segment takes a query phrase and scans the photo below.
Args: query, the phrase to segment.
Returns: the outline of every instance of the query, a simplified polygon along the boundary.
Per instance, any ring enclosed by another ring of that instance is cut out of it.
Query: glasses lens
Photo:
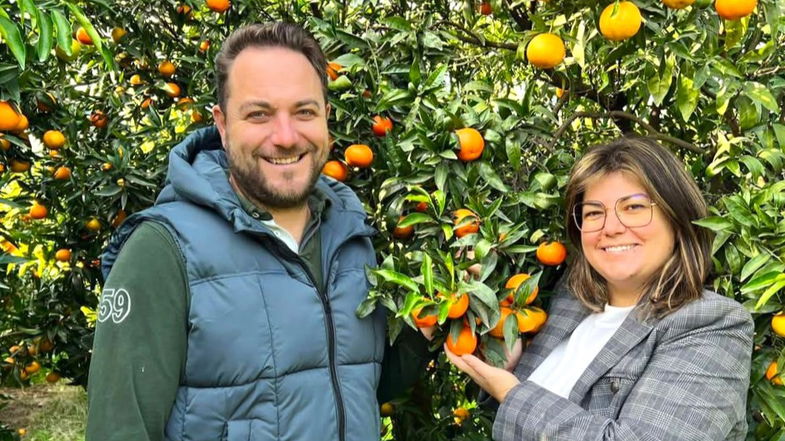
[[[586,232],[592,232],[601,230],[603,228],[605,221],[605,207],[601,204],[593,202],[588,202],[586,203],[576,204],[574,212],[574,217],[579,230]]]
[[[628,227],[641,227],[649,224],[652,219],[652,201],[647,195],[633,195],[618,200],[616,206],[616,212],[622,224]]]

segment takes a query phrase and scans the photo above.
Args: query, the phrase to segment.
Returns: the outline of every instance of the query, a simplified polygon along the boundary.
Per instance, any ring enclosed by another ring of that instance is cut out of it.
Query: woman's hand
[[[508,392],[515,386],[521,382],[511,373],[504,369],[494,367],[489,365],[472,355],[457,356],[448,349],[445,343],[444,350],[449,360],[462,371],[466,373],[482,388],[492,396],[500,403],[504,400]]]

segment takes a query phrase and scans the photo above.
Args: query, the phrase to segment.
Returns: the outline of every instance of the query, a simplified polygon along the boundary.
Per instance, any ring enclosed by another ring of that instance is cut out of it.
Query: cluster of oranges
[[[631,1],[621,1],[611,3],[602,11],[599,21],[599,28],[602,35],[610,41],[624,41],[636,35],[641,27],[643,19],[640,9]],[[566,53],[564,42],[558,35],[551,33],[541,33],[532,38],[526,49],[526,57],[530,64],[541,69],[550,69],[556,67],[564,60]],[[737,20],[752,14],[757,5],[757,0],[715,0],[715,9],[720,17],[726,20]],[[670,9],[683,9],[693,4],[697,0],[662,0],[663,4]]]
[[[349,167],[354,167],[360,169],[365,169],[370,167],[374,160],[374,151],[366,144],[352,144],[345,149],[344,154],[344,161],[336,160],[331,160],[326,163],[323,168],[322,173],[339,181],[345,181],[348,177]],[[393,128],[393,123],[391,119],[377,114],[373,119],[371,130],[374,135],[378,137],[385,137]],[[331,69],[335,69],[340,70],[341,66],[331,62],[332,67],[328,66],[327,74],[331,76],[336,74],[331,74]]]

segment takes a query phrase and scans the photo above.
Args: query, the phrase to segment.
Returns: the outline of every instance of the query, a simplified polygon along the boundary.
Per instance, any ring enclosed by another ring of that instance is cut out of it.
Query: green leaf
[[[741,293],[747,293],[752,292],[769,287],[770,286],[783,276],[784,273],[777,271],[771,271],[756,277],[741,287]]]
[[[1,256],[0,254],[0,265],[15,264],[19,264],[24,263],[30,261],[30,259],[25,258],[17,256],[14,256],[6,254],[2,254]]]
[[[50,55],[53,45],[53,24],[49,15],[42,11],[36,10],[39,32],[39,36],[36,47],[39,62],[43,62],[47,60]]]
[[[412,213],[404,217],[398,224],[399,227],[406,227],[417,224],[429,222],[433,222],[433,218],[425,213]]]
[[[355,312],[356,316],[361,319],[366,317],[374,311],[376,307],[376,298],[366,298],[357,308]]]
[[[107,196],[105,197],[113,196],[118,194],[122,191],[122,187],[118,186],[118,185],[113,184],[94,192],[95,195],[100,196]]]
[[[756,304],[755,309],[758,310],[768,302],[772,296],[785,287],[785,274],[780,274],[776,281],[762,294]]]
[[[16,24],[15,24],[8,19],[0,15],[0,34],[8,47],[17,60],[18,63],[21,70],[25,70],[26,54],[26,47],[24,42],[22,39],[20,31]]]
[[[433,278],[433,262],[431,256],[424,252],[423,260],[421,266],[421,273],[423,277],[423,283],[425,290],[427,294],[432,294],[434,289]]]
[[[675,62],[675,58],[671,57],[666,62],[665,68],[662,75],[655,74],[648,80],[647,84],[649,92],[657,105],[661,105],[671,86],[673,79],[673,69]]]
[[[761,105],[772,112],[779,114],[780,112],[780,108],[775,98],[767,87],[757,82],[747,82],[744,86],[743,93],[754,102]]]
[[[74,55],[71,49],[71,43],[72,39],[71,34],[71,26],[67,19],[61,10],[57,9],[53,9],[51,12],[52,18],[56,28],[57,46],[68,56]]]
[[[770,260],[771,256],[767,253],[761,253],[751,259],[746,263],[742,269],[740,276],[740,280],[743,281],[750,277],[756,271]]]
[[[480,173],[484,180],[494,188],[504,193],[509,191],[508,187],[504,184],[499,176],[490,164],[484,161],[480,161],[478,164],[478,169]]]
[[[693,80],[682,75],[679,79],[679,83],[677,93],[677,105],[682,116],[685,122],[689,120],[698,103],[699,91],[693,85]]]
[[[387,281],[406,288],[413,292],[419,293],[420,289],[417,283],[407,276],[401,273],[391,270],[384,269],[374,270],[373,272]]]

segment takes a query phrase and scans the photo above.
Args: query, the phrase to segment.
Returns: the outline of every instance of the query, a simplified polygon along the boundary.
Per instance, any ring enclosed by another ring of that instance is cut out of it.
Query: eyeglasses
[[[615,202],[614,211],[621,224],[628,228],[633,228],[642,227],[650,224],[653,217],[653,206],[657,204],[650,199],[646,194],[634,194],[620,198]],[[575,205],[572,211],[573,218],[578,229],[585,233],[600,231],[604,228],[607,216],[607,209],[603,203],[598,201],[587,201]]]

